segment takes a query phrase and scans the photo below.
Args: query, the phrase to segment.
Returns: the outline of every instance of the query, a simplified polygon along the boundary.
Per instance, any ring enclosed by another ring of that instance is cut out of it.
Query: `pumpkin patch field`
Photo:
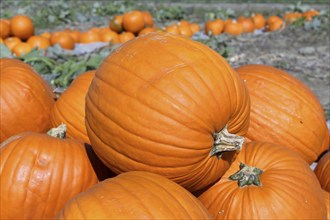
[[[0,219],[233,219],[330,219],[330,4],[327,0],[283,1],[210,0],[154,1],[64,1],[23,1],[1,0],[0,6]]]

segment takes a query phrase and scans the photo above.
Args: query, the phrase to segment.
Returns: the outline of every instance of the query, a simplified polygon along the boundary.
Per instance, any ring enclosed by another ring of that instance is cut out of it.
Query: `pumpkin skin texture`
[[[327,218],[325,219],[330,219],[330,193],[324,190],[323,189],[324,200],[325,198],[325,203],[327,210]]]
[[[239,66],[236,70],[241,77],[245,82],[250,94],[251,100],[251,107],[250,126],[246,137],[252,141],[264,141],[276,143],[290,148],[297,152],[311,165],[327,148],[329,141],[329,136],[323,109],[322,106],[315,95],[308,87],[295,77],[284,71],[274,67],[256,64],[252,65]]]
[[[0,98],[0,125],[1,129],[0,134],[0,143],[11,136],[25,131],[44,132],[50,129],[50,115],[51,109],[54,103],[54,95],[51,86],[37,73],[28,65],[19,60],[8,58],[2,58],[0,61],[1,72],[0,70],[0,91],[1,89]]]
[[[314,173],[306,162],[296,153],[292,150],[276,144],[261,142],[249,142],[243,146],[242,150],[235,161],[221,179],[208,190],[198,197],[213,216],[217,219],[320,219],[325,219],[327,215],[323,192]],[[253,185],[247,185],[240,187],[237,181],[230,180],[231,176],[240,170],[240,163],[263,170],[259,177],[261,186]]]
[[[64,206],[67,201],[77,194],[87,189],[98,182],[97,178],[87,156],[83,143],[72,139],[63,139],[52,137],[44,133],[26,132],[13,136],[0,145],[0,152],[1,160],[0,164],[1,188],[0,199],[1,197],[1,219],[41,219],[54,218],[57,214]]]
[[[205,45],[174,34],[155,32],[147,35],[143,35],[124,44],[106,58],[97,71],[86,97],[86,124],[87,132],[94,150],[104,163],[116,173],[120,173],[134,170],[148,171],[160,174],[178,183],[191,191],[201,189],[220,178],[234,158],[237,151],[225,152],[221,158],[210,155],[214,142],[213,134],[220,131],[227,125],[229,132],[238,135],[244,135],[247,131],[249,120],[249,96],[243,82],[222,57]]]
[[[51,123],[52,127],[56,127],[63,123],[67,125],[67,137],[77,139],[89,144],[90,144],[86,129],[85,122],[85,97],[91,82],[95,74],[95,69],[81,74],[76,78],[57,100],[54,105],[51,114]]]
[[[96,185],[87,191],[78,195],[69,201],[64,208],[59,214],[57,219],[147,219],[211,219],[209,214],[205,207],[200,202],[200,201],[189,192],[174,182],[162,176],[156,174],[140,171],[132,171],[121,174],[116,177],[105,180]]]
[[[323,155],[318,162],[314,170],[315,173],[317,177],[318,178],[322,188],[328,192],[330,192],[330,151],[329,151]]]

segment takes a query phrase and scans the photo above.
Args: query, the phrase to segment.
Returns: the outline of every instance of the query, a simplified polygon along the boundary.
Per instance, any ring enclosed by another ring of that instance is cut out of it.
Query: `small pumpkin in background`
[[[320,183],[322,188],[328,192],[330,192],[330,151],[329,151],[322,155],[317,164],[314,170],[315,173]]]
[[[89,43],[100,42],[101,40],[98,32],[90,30],[88,31],[87,31],[80,33],[79,39],[79,43]]]
[[[12,51],[12,50],[18,43],[22,43],[22,40],[20,38],[16,37],[10,37],[5,39],[4,38],[4,43],[9,50]]]
[[[24,55],[28,53],[33,49],[31,45],[25,42],[22,42],[17,44],[13,47],[12,52],[13,54],[18,57],[22,57]]]
[[[0,143],[11,136],[25,131],[44,132],[50,129],[51,126],[50,113],[54,103],[54,95],[51,86],[37,73],[28,65],[17,59],[5,58],[0,58],[0,64],[1,68],[0,73],[0,90],[1,88],[0,97],[0,128],[1,126],[0,135]]]
[[[58,220],[81,219],[157,219],[211,219],[211,216],[201,202],[189,192],[174,182],[162,176],[156,174],[140,171],[131,171],[103,181],[83,193],[79,194],[69,201],[61,211],[57,217]]]
[[[90,142],[86,131],[85,120],[85,97],[89,88],[91,82],[95,74],[95,69],[81,74],[76,77],[70,85],[61,95],[57,100],[53,106],[51,113],[51,123],[52,127],[56,127],[63,123],[67,125],[67,137],[77,139],[89,144]]]
[[[147,27],[143,29],[138,33],[138,36],[142,36],[140,35],[151,33],[156,31],[157,30],[153,27]]]
[[[259,30],[264,28],[265,27],[266,21],[263,15],[259,13],[253,13],[251,16],[252,19],[254,23],[255,27],[255,29]]]
[[[145,27],[153,27],[153,23],[154,24],[152,15],[147,11],[142,11],[142,12],[144,19]]]
[[[38,50],[43,49],[47,49],[50,45],[50,40],[48,38],[40,36],[31,36],[27,41],[28,44],[33,48],[37,48]]]
[[[251,18],[243,17],[241,17],[237,19],[238,23],[242,24],[243,28],[243,33],[253,33],[255,28],[254,22],[253,22]]]
[[[284,23],[283,20],[279,17],[275,15],[271,15],[273,16],[268,17],[266,21],[266,31],[271,31],[269,32],[276,31],[277,31],[284,27]]]
[[[0,23],[0,37],[4,39],[8,38],[10,36],[11,32],[10,28],[10,24],[9,24],[3,20],[1,18]]]
[[[67,49],[70,50],[74,49],[75,45],[75,41],[74,40],[69,33],[65,32],[57,32],[53,33],[50,39],[51,45],[53,46],[57,44],[59,44],[63,49]]]
[[[198,197],[213,216],[217,219],[258,219],[262,220],[267,219],[325,219],[327,214],[323,191],[315,175],[306,162],[296,153],[292,150],[276,144],[259,142],[250,142],[245,144],[236,159],[227,171],[218,182]]]
[[[283,18],[285,21],[286,22],[289,24],[294,22],[301,18],[302,18],[302,14],[297,12],[289,12],[285,14],[284,14]]]
[[[123,19],[123,15],[116,15],[110,20],[109,24],[109,28],[114,31],[118,33],[121,33],[123,30],[122,23]]]
[[[21,40],[25,40],[34,35],[34,25],[32,20],[29,16],[23,15],[16,15],[12,17],[10,21],[10,27],[12,35],[21,39]]]
[[[105,30],[104,30],[99,33],[100,39],[100,41],[105,42],[113,43],[114,44],[119,43],[119,37],[117,33],[109,29]]]
[[[1,207],[0,213],[1,219],[47,219],[54,218],[58,212],[62,209],[67,201],[77,194],[86,190],[98,182],[97,177],[89,160],[83,143],[73,139],[65,139],[65,127],[63,125],[50,131],[49,135],[45,133],[26,132],[11,137],[0,145],[0,178],[1,183],[0,194]]]
[[[214,20],[209,20],[205,23],[205,27],[204,28],[205,34],[210,35],[218,35],[222,33],[224,29],[225,25],[224,21],[220,19],[216,19]]]
[[[135,38],[135,35],[131,32],[123,32],[118,35],[119,37],[119,41],[120,43],[124,43]]]
[[[283,70],[271,66],[256,64],[250,64],[236,68],[236,70],[245,83],[249,91],[251,103],[250,125],[246,137],[252,141],[267,141],[279,144],[285,146],[294,150],[311,165],[323,152],[327,150],[329,142],[329,135],[323,108],[316,95],[301,81]]]
[[[311,21],[313,18],[314,17],[319,15],[320,13],[320,12],[314,9],[310,9],[310,10],[304,12],[302,15],[305,19],[307,21]]]
[[[224,32],[231,35],[238,35],[242,34],[244,30],[243,25],[235,20],[227,20],[227,21],[224,28]]]
[[[140,31],[145,27],[145,16],[142,12],[137,10],[134,10],[132,11],[127,12],[123,15],[123,19],[122,24],[124,30],[128,32],[133,32],[131,33],[136,34]]]

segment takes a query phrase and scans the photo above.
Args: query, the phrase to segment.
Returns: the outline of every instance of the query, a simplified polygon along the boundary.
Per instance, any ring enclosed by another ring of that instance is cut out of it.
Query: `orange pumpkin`
[[[243,33],[253,33],[255,28],[254,22],[253,22],[251,18],[241,17],[243,18],[238,19],[238,23],[242,24],[243,28]]]
[[[90,31],[92,30],[88,31],[87,31],[80,33],[79,39],[79,43],[88,43],[101,42],[101,40],[98,32],[94,31]]]
[[[145,27],[153,27],[153,18],[151,14],[147,11],[142,11],[144,19]]]
[[[0,37],[4,39],[8,38],[10,36],[11,32],[10,28],[10,24],[9,24],[5,21],[1,19],[0,22]]]
[[[34,25],[32,20],[29,16],[23,15],[16,15],[10,19],[10,27],[12,35],[21,39],[21,40],[25,40],[34,35]]]
[[[327,210],[327,218],[325,219],[330,219],[330,193],[324,190],[323,189],[323,193],[324,197]]]
[[[318,16],[319,15],[319,11],[315,10],[316,9],[312,9],[310,10],[309,10],[303,13],[302,15],[305,19],[307,21],[311,21],[314,16]]]
[[[103,31],[99,33],[100,39],[100,41],[105,42],[110,42],[114,44],[119,43],[119,37],[117,33],[109,29],[105,30],[103,30]]]
[[[251,112],[249,132],[245,136],[253,141],[268,141],[282,145],[292,149],[297,152],[310,164],[314,162],[319,156],[323,152],[327,149],[329,141],[329,136],[323,109],[319,101],[313,92],[303,83],[285,71],[270,66],[254,64],[242,66],[236,69],[240,76],[245,82],[250,94],[251,100]]]
[[[121,33],[123,29],[122,24],[123,19],[123,15],[116,15],[110,20],[109,24],[109,28],[114,31],[118,33]]]
[[[223,20],[219,19],[214,19],[216,20],[210,20],[205,23],[205,30],[204,28],[205,34],[210,35],[218,35],[222,33],[223,31],[225,26],[225,22]]]
[[[174,182],[169,180],[162,176],[146,172],[138,171],[133,171],[121,174],[113,178],[108,179],[94,186],[87,191],[78,195],[67,203],[63,210],[59,214],[57,219],[110,219],[212,219],[208,212],[198,199],[189,192]]]
[[[244,145],[241,152],[228,170],[219,181],[201,195],[199,198],[213,216],[217,219],[318,219],[325,219],[327,214],[323,192],[315,175],[308,165],[300,156],[290,149],[271,143],[251,142]]]
[[[119,37],[119,41],[120,43],[124,43],[130,40],[135,38],[135,35],[131,32],[123,32],[118,35]]]
[[[138,33],[138,36],[142,36],[140,35],[151,33],[156,31],[157,30],[153,27],[147,27],[143,29]]]
[[[284,27],[284,23],[282,19],[280,17],[273,15],[274,16],[270,16],[266,21],[266,30],[271,32],[274,31],[280,30],[280,29]]]
[[[264,28],[264,27],[266,23],[266,21],[263,15],[259,13],[253,13],[251,17],[252,17],[255,27],[255,29],[259,30]]]
[[[136,34],[144,28],[145,26],[144,14],[140,11],[136,10],[128,12],[127,12],[123,15],[123,19],[122,24],[125,31],[134,33],[135,34]]]
[[[225,25],[224,32],[231,35],[240,35],[244,30],[243,25],[235,20],[231,20],[233,21],[228,21]]]
[[[63,49],[67,49],[70,50],[74,49],[75,45],[75,41],[71,36],[69,33],[63,32],[57,32],[53,34],[50,39],[51,45],[53,46],[57,44],[59,44]]]
[[[95,70],[80,74],[71,84],[58,99],[53,107],[51,114],[51,123],[53,127],[59,126],[62,122],[67,125],[67,137],[74,138],[83,141],[90,144],[89,138],[88,138],[85,125],[85,97],[91,82],[95,74]]]
[[[217,53],[204,44],[176,35],[159,32],[154,32],[134,39],[124,44],[106,58],[99,68],[92,82],[86,97],[86,122],[87,132],[94,150],[101,160],[115,172],[120,173],[133,170],[142,170],[161,174],[173,180],[192,191],[205,187],[220,178],[234,158],[243,140],[240,136],[245,134],[248,128],[250,107],[248,94],[244,84],[225,60]],[[227,146],[222,140],[223,136],[228,142]]]
[[[170,25],[165,27],[165,32],[179,35],[180,34],[178,26],[179,25],[173,24]]]
[[[1,186],[0,190],[1,210],[0,215],[2,219],[47,219],[54,218],[58,212],[62,209],[67,201],[77,194],[87,189],[98,182],[97,178],[87,156],[83,143],[72,139],[67,139],[55,138],[63,135],[62,131],[59,133],[53,133],[54,137],[44,133],[40,133],[28,132],[13,136],[0,145],[0,153],[1,159],[0,166]]]
[[[54,95],[51,86],[37,73],[28,65],[19,60],[8,58],[1,58],[0,63],[1,68],[0,75],[0,87],[1,91],[0,96],[0,128],[1,126],[0,135],[0,142],[1,142],[13,135],[26,131],[44,132],[50,129],[50,112],[54,102]]]
[[[22,42],[20,38],[16,37],[10,37],[5,39],[4,38],[4,42],[6,46],[7,48],[8,46],[8,49],[12,51],[12,50],[17,44]]]
[[[288,23],[292,23],[296,21],[302,17],[302,14],[297,12],[289,12],[285,14],[284,13],[283,19]]]
[[[330,192],[330,151],[329,151],[323,155],[322,156],[318,162],[316,166],[314,171],[321,184],[322,188],[328,192]]]
[[[19,57],[23,56],[23,55],[28,53],[32,50],[32,46],[30,44],[23,42],[17,44],[13,47],[12,51],[15,56]]]
[[[43,49],[47,49],[50,45],[50,40],[48,38],[40,36],[34,36],[30,37],[27,41],[27,42],[32,48]]]

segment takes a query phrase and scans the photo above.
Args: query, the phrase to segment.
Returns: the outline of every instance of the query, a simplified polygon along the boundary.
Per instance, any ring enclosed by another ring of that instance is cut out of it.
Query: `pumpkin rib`
[[[160,112],[138,99],[136,99],[128,94],[126,94],[122,91],[121,91],[116,87],[113,86],[106,83],[104,84],[107,85],[114,89],[118,91],[120,91],[121,94],[125,95],[130,98],[137,101],[143,105],[143,106],[148,108],[154,111],[155,111],[160,114],[165,116],[167,118],[174,121],[179,124],[184,126],[190,130],[192,130],[196,132],[197,133],[202,133],[202,132],[197,130],[193,128],[188,127],[187,124],[185,124],[179,121],[172,118],[171,117],[164,114],[161,113],[163,112]],[[92,101],[94,100],[92,99],[89,100],[94,104],[96,103]],[[105,113],[100,110],[101,111],[104,116],[105,114]],[[101,79],[100,79],[101,81],[103,80]],[[161,134],[164,135],[164,133]],[[188,148],[186,149],[191,149],[189,148]],[[113,119],[112,121],[114,122]],[[121,125],[120,127],[122,127]]]
[[[182,204],[176,200],[176,196],[175,198],[171,193],[167,193],[169,192],[163,187],[164,186],[160,184],[160,188],[162,188],[164,192],[166,192],[167,195],[171,198],[173,198],[172,202],[177,202],[177,203],[182,209],[180,210],[184,210],[186,214],[190,217],[191,217]],[[150,182],[154,184],[154,185],[158,185],[157,182],[156,182],[151,178],[145,178]],[[161,199],[158,201],[162,201],[162,198],[157,195],[159,194],[155,194],[152,190],[150,193],[151,193],[157,197]],[[135,184],[141,185],[138,181],[134,181],[137,183]],[[167,203],[163,203],[167,208]],[[139,178],[139,177],[135,175],[135,176]]]
[[[176,149],[179,150],[189,151],[204,150],[204,149],[188,148],[184,145],[179,145],[167,143],[161,142],[158,140],[154,140],[148,137],[144,137],[146,136],[142,137],[147,141],[153,142],[154,143],[158,143],[164,145],[168,146],[166,147],[171,147]],[[108,114],[107,117],[107,119],[111,119],[109,120],[111,121],[107,121],[108,123],[111,122],[116,125],[116,126],[120,128],[127,133],[136,137],[141,137],[141,135],[134,133],[133,133],[130,131],[129,131],[122,126],[118,124],[113,120],[112,121],[111,118]],[[105,113],[100,110],[101,109],[96,108],[95,109],[101,113],[103,117],[105,117]],[[131,147],[133,148],[137,150],[138,150],[136,147],[132,146]],[[91,98],[91,102],[94,104],[93,100]],[[206,149],[209,149],[209,146],[207,147],[204,148]],[[92,133],[96,134],[98,133],[94,132]],[[165,134],[162,133],[163,137]],[[106,143],[102,141],[104,144]],[[99,140],[101,139],[99,138],[98,138]],[[128,145],[127,142],[126,144]],[[182,149],[183,148],[185,149]]]
[[[303,144],[305,145],[303,140],[300,138],[296,136],[294,136],[295,133],[288,132],[291,130],[285,129],[284,125],[283,127],[282,125],[282,130],[284,134],[288,135],[299,143]],[[272,108],[280,110],[280,112],[291,114],[289,113],[283,110],[280,106],[276,105],[272,105]],[[306,151],[308,151],[307,150],[314,153],[314,155],[318,155],[315,148],[307,148],[303,150]],[[265,121],[270,120],[268,117],[261,115],[263,114],[257,113],[258,117],[260,118],[264,118]],[[274,124],[278,124],[278,126],[281,126],[277,121],[278,120],[273,119],[275,120],[271,120]],[[258,99],[261,97],[255,96],[254,99]],[[280,135],[282,133],[278,133],[274,130],[273,132]],[[265,126],[266,126],[264,123],[263,125],[264,129],[266,129]],[[300,151],[300,148],[294,148],[299,151]],[[255,112],[252,109],[251,113]],[[289,116],[294,116],[292,115],[291,115]],[[287,132],[284,132],[285,130]],[[290,139],[291,141],[293,140],[291,139]],[[268,127],[268,122],[267,124]],[[294,144],[293,146],[295,146]]]
[[[152,87],[158,92],[162,94],[167,97],[166,99],[171,101],[171,103],[175,103],[176,106],[180,106],[180,109],[182,109],[182,108],[187,111],[184,112],[190,112],[188,108],[178,101],[167,94],[160,90],[156,87],[151,84],[149,85]],[[134,75],[139,79],[145,82],[147,82],[147,84],[149,84],[148,81],[145,80],[136,75],[134,72],[130,71],[126,68],[121,66],[114,62],[105,61],[107,62],[122,68],[123,69]],[[147,103],[142,102],[142,100],[138,98],[136,99],[132,97],[130,97],[134,99],[135,100],[139,101],[139,103],[141,103],[146,107],[155,111],[158,113],[160,113],[159,111],[146,104]],[[195,115],[193,115],[190,117],[199,119],[199,120],[204,126],[202,127],[208,127],[205,123],[205,122],[200,119],[200,118]],[[190,129],[186,124],[182,123],[179,124],[181,124]],[[174,120],[172,117],[171,120]],[[127,96],[129,96],[128,93]],[[168,117],[170,118],[169,115]],[[177,119],[176,121],[178,122]],[[199,130],[198,132],[200,132]]]
[[[213,62],[213,64],[219,67],[223,67],[225,68],[227,73],[232,73],[233,74],[227,74],[226,77],[227,79],[228,75],[229,75],[230,79],[231,82],[235,82],[233,75],[236,75],[238,79],[239,78],[240,78],[236,72],[229,68],[231,67],[226,63],[224,59],[220,59],[214,60],[213,61],[214,57],[211,57],[211,61]],[[244,111],[241,111],[241,110],[240,106],[236,106],[236,109],[234,113],[231,108],[229,112],[233,112],[233,116],[237,111],[240,112],[242,117],[244,116]],[[197,50],[205,56],[209,58],[210,58],[200,47],[197,47]],[[190,41],[187,43],[189,44],[192,46],[193,46],[197,43]],[[230,90],[227,84],[225,84],[227,92],[228,91],[231,91]],[[218,54],[214,51],[210,51],[210,53],[212,53],[218,56]],[[228,129],[231,132],[233,128],[231,125]],[[239,123],[241,121],[240,118],[236,119]],[[237,91],[236,82],[235,85],[235,91]],[[231,120],[229,120],[227,124],[231,124]],[[176,37],[180,40],[183,41],[183,39]],[[201,47],[206,47],[205,45],[201,45]],[[244,99],[242,100],[247,101],[249,101],[250,100]],[[249,123],[247,119],[246,122],[247,125]],[[243,106],[247,106],[245,102]],[[247,89],[245,86],[245,90],[247,91]],[[243,126],[246,127],[248,127],[248,125]],[[230,102],[233,100],[229,99]],[[235,125],[235,130],[237,129]],[[230,107],[233,105],[229,105]],[[220,105],[219,108],[220,109],[221,109]],[[194,49],[196,49],[195,46]],[[238,93],[235,94],[238,95]]]
[[[135,160],[134,158],[128,155],[121,154],[123,153],[119,151],[115,148],[112,148],[111,150],[116,152],[121,155],[127,157],[128,160],[129,158],[132,162],[137,163],[141,165],[146,165],[148,167],[159,167],[163,169],[172,169],[173,167],[169,165],[167,166],[162,166],[159,164],[157,164],[157,166],[152,164],[148,164],[144,161],[143,163]],[[191,161],[192,164],[188,164],[184,166],[177,166],[177,168],[182,168],[191,167],[197,161]],[[98,137],[96,138],[104,144],[106,144]],[[129,145],[126,142],[126,146],[130,146],[135,149],[137,149],[133,146]],[[148,153],[152,153],[153,152],[149,152],[148,150]],[[142,151],[145,152],[147,152],[146,151]],[[169,146],[171,146],[170,144]],[[175,157],[174,158],[175,160]]]
[[[153,195],[155,195],[155,197],[160,198],[159,200],[169,211],[169,212],[171,211],[167,204],[168,203],[164,203],[162,198],[159,197],[158,194],[156,194],[152,191],[148,191]],[[141,199],[135,195],[134,192],[135,192],[134,190],[130,190],[130,188],[124,187],[122,188],[124,188],[132,195],[139,200]],[[171,202],[177,201],[176,200],[175,197],[174,198],[171,194],[167,193],[167,191],[161,184],[160,187],[171,197],[175,199]],[[146,188],[147,187],[141,184],[137,181],[134,181],[134,178],[133,178],[129,181],[136,182],[134,183],[141,186],[144,188]],[[142,201],[141,204],[149,213],[147,214],[150,214],[149,209],[150,208],[146,207],[144,203]],[[148,178],[144,178],[144,179],[148,179],[149,182],[156,183],[153,180]],[[139,178],[139,176],[133,175],[133,177],[137,178]],[[183,208],[184,208],[180,203],[178,204]],[[119,183],[118,185],[120,185]],[[186,211],[185,209],[184,211]],[[114,182],[115,184],[115,181]]]
[[[287,93],[294,94],[294,96],[299,98],[301,97],[299,92],[293,89],[290,88],[292,87],[283,87],[279,82],[270,80],[271,79],[261,74],[255,74],[253,75],[258,75],[258,78],[262,78],[261,79],[269,82],[275,85],[280,88],[285,90]],[[314,110],[315,115],[319,115],[319,111],[314,108],[316,106],[311,105],[309,101],[308,103],[306,100],[301,99],[298,101],[303,101],[304,103],[304,105],[306,105],[310,108]],[[307,92],[310,97],[317,98],[315,95],[311,94],[309,90],[308,91],[305,84],[301,84],[299,85],[303,85],[305,92]],[[288,77],[281,77],[284,79],[291,82],[291,84],[298,85],[298,83],[295,81],[290,80]]]
[[[162,45],[162,49],[166,50],[167,52],[177,58],[181,61],[195,73],[195,74],[201,81],[205,87],[209,92],[210,95],[211,93],[211,97],[212,95],[215,101],[216,99],[216,98],[203,78],[198,73],[194,68],[190,66],[178,56],[174,53],[170,51],[167,47],[163,46]],[[203,50],[198,50],[205,56],[206,56],[204,52],[201,51]],[[221,109],[217,101],[216,103],[220,110]],[[227,84],[225,84],[227,89],[228,90]],[[208,116],[211,118],[212,120],[212,116]],[[202,119],[199,120],[203,121]],[[191,86],[193,86],[192,84]],[[193,98],[192,100],[194,100]],[[229,106],[231,106],[230,104]]]
[[[137,99],[133,97],[128,94],[124,94],[126,93],[122,91],[118,88],[114,86],[110,85],[106,83],[105,84],[110,86],[115,89],[121,92],[121,94],[125,95],[137,101],[144,106],[154,111],[155,111],[160,114],[171,120],[173,120],[181,125],[182,125],[189,129],[197,132],[199,133],[201,132],[193,128],[188,127],[187,124],[184,123],[174,119],[171,117],[165,114],[164,113],[166,112],[161,112],[156,109],[152,108],[153,107],[148,105],[145,103],[141,101],[143,100],[141,100],[137,98]],[[156,88],[155,88],[157,91],[162,93],[162,91],[160,91]],[[163,94],[167,96],[169,95],[165,94]],[[115,64],[118,66],[120,65]],[[101,78],[98,79],[102,80]],[[172,99],[171,97],[168,98]],[[142,78],[141,80],[143,80]]]

